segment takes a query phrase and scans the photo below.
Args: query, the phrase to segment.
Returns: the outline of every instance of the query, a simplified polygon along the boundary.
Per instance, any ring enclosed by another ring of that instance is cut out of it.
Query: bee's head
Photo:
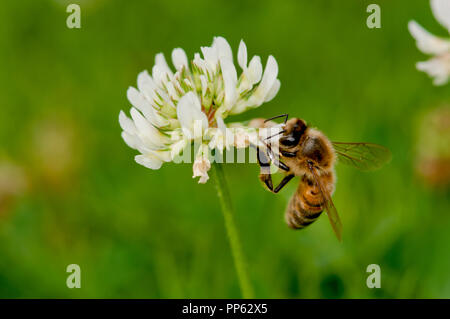
[[[285,131],[279,141],[281,147],[282,146],[287,147],[291,147],[296,146],[299,142],[307,127],[306,122],[301,119],[297,118],[293,118],[289,120],[285,123],[284,129]]]

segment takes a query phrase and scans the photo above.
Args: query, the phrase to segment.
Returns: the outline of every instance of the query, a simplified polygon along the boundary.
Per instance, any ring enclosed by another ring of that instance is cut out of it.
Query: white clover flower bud
[[[209,149],[207,145],[203,143],[200,147],[193,165],[193,178],[198,177],[200,177],[199,182],[199,183],[203,184],[207,182],[209,178],[208,173],[207,173],[211,167],[210,161],[209,161],[208,157]]]

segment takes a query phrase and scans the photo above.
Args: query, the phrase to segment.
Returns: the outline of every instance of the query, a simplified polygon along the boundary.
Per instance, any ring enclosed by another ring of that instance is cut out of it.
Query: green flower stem
[[[233,213],[230,194],[227,185],[222,165],[218,163],[213,163],[214,169],[216,188],[224,217],[226,230],[229,240],[233,258],[239,281],[241,291],[244,298],[249,299],[253,298],[253,290],[250,283],[242,250],[236,226],[233,217]]]

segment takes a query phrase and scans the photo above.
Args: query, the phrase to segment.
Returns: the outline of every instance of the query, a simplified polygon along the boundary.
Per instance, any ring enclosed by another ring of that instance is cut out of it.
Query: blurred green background
[[[343,243],[338,243],[325,216],[302,232],[289,230],[284,221],[284,209],[298,183],[294,182],[277,196],[264,190],[257,177],[259,169],[256,164],[227,164],[225,168],[232,195],[236,220],[256,298],[450,298],[450,198],[448,189],[429,186],[415,173],[418,136],[424,114],[450,101],[450,86],[434,87],[427,75],[415,69],[415,63],[428,58],[418,51],[406,25],[413,18],[437,35],[448,36],[432,15],[428,1],[376,1],[381,7],[382,29],[368,29],[366,7],[373,1],[268,1],[205,1],[73,1],[81,5],[81,29],[66,28],[66,5],[72,1],[27,0],[2,2],[0,13],[0,172],[2,203],[0,207],[0,297],[86,298],[240,298],[241,295],[213,182],[200,186],[192,177],[192,165],[165,164],[156,172],[134,163],[136,152],[125,145],[120,136],[118,111],[131,108],[125,94],[129,85],[135,86],[138,72],[152,67],[155,53],[164,52],[168,58],[173,47],[183,47],[190,57],[203,45],[210,45],[214,36],[223,35],[236,53],[240,39],[244,39],[250,55],[259,54],[264,64],[269,54],[276,56],[282,88],[275,99],[257,109],[228,120],[241,120],[287,113],[304,119],[336,141],[370,141],[390,147],[394,160],[379,172],[363,173],[345,166],[337,165],[338,183],[334,198],[344,226]],[[66,288],[66,266],[73,263],[81,265],[82,289]],[[381,265],[381,289],[368,289],[366,284],[368,264]]]

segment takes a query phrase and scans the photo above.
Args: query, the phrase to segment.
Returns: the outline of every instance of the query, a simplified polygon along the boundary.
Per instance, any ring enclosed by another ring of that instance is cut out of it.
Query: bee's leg
[[[257,159],[259,164],[261,168],[261,172],[263,172],[265,173],[270,171],[270,158],[266,152],[259,147],[257,147]]]
[[[292,174],[290,175],[286,175],[283,179],[275,189],[273,192],[276,193],[278,193],[292,178],[296,175]]]
[[[297,156],[297,152],[288,152],[282,151],[281,154],[282,155],[285,157],[295,157]]]
[[[287,172],[290,170],[288,166],[282,162],[278,160],[275,160],[274,163],[277,167]]]
[[[262,172],[259,176],[260,180],[265,184],[269,191],[274,192],[273,188],[272,177],[271,179],[271,174],[262,174]]]
[[[258,162],[260,166],[260,173],[259,177],[261,181],[263,181],[267,188],[271,191],[273,191],[273,185],[271,176],[270,171],[270,159],[268,155],[262,150],[258,147],[257,148],[257,156]]]
[[[272,156],[272,160],[274,165],[283,170],[287,172],[290,170],[288,166],[282,162],[281,163],[279,155],[275,157]],[[270,146],[268,146],[268,152],[270,151],[271,152]],[[267,152],[267,156],[269,156],[269,155]]]
[[[290,168],[285,164],[281,161],[280,160],[280,156],[276,156],[278,157],[273,161],[276,166],[281,169],[287,172],[291,171],[290,170]],[[294,154],[291,156],[285,156],[288,157],[295,157],[296,155],[296,153],[288,153],[290,154]],[[286,152],[282,151],[281,153],[284,157],[286,154]]]

